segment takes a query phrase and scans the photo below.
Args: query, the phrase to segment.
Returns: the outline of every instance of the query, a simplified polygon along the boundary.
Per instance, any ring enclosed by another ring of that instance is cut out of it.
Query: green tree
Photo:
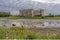
[[[0,12],[0,17],[6,17],[10,16],[10,13],[8,12]]]
[[[50,13],[49,12],[49,17],[54,17],[54,15]]]

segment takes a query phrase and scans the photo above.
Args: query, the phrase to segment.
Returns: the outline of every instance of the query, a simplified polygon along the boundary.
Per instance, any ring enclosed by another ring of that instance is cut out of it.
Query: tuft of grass
[[[40,29],[33,28],[33,29],[27,29],[27,28],[23,28],[23,27],[15,27],[15,26],[14,27],[6,28],[5,27],[0,27],[0,39],[60,39],[60,31],[58,31],[59,29],[55,29],[54,31],[53,29],[43,28],[42,29],[40,28]],[[58,31],[58,32],[57,32]]]

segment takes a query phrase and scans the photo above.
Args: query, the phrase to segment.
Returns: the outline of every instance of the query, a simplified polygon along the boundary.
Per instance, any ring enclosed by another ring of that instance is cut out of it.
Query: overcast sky
[[[35,7],[34,5],[35,5],[36,3],[32,5],[31,3],[28,3],[28,2],[33,2],[33,1],[36,1],[38,4],[37,4],[38,6],[36,6],[36,8],[41,7],[43,8],[45,7],[47,9],[47,11],[52,8],[52,10],[49,11],[54,11],[55,13],[60,13],[60,0],[0,0],[0,11],[13,11],[13,12],[16,11],[15,14],[19,9],[27,8],[27,7],[33,7],[34,8]],[[44,3],[44,4],[40,4],[40,3]],[[54,3],[54,4],[50,4],[50,3]],[[41,2],[39,3],[39,2]],[[45,3],[47,3],[45,4]],[[40,5],[40,6],[39,6]]]
[[[46,3],[59,3],[60,5],[60,0],[31,0],[34,1]]]
[[[45,3],[51,3],[60,4],[60,0],[0,0],[0,11],[5,9],[8,10],[18,10],[20,6],[25,6],[23,5],[27,3],[28,5],[28,1],[33,1]],[[3,8],[3,9],[2,10],[2,8]]]

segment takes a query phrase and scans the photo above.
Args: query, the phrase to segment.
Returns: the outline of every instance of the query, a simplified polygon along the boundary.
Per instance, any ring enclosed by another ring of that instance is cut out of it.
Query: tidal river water
[[[29,28],[36,28],[34,27],[39,28],[47,28],[56,27],[60,27],[60,20],[54,20],[42,19],[0,19],[0,26],[4,27],[8,27],[17,26],[21,27],[21,26]]]

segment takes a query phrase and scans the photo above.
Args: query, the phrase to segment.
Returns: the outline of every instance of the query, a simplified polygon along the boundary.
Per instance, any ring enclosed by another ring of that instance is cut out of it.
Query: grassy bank
[[[37,28],[30,29],[19,27],[12,27],[10,28],[0,27],[0,39],[60,39],[60,30],[59,32],[60,28],[56,29],[50,29],[46,28],[42,29],[41,28],[39,29],[35,29]]]
[[[4,18],[13,19],[60,19],[60,16],[48,17],[44,17],[44,18],[36,16],[34,17],[27,17],[15,16],[11,16],[7,17],[0,17],[0,18]]]

